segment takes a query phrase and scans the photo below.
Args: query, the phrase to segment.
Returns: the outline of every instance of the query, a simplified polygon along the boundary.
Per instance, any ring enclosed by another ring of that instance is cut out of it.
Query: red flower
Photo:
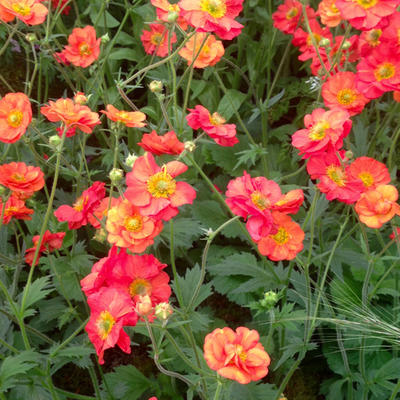
[[[204,357],[209,367],[217,372],[220,376],[230,379],[235,380],[241,384],[247,384],[261,379],[267,375],[270,362],[270,358],[259,341],[259,335],[257,331],[242,327],[237,328],[235,332],[227,326],[222,329],[216,329],[205,337],[204,348]]]
[[[132,311],[132,307],[130,297],[126,294],[114,288],[104,287],[99,290],[99,292],[93,294],[88,297],[88,303],[91,310],[91,316],[89,321],[85,328],[89,338],[96,350],[100,364],[104,364],[104,351],[117,345],[126,353],[131,353],[129,336],[122,330],[123,326],[134,326],[137,321],[137,317],[136,313]]]
[[[171,131],[162,136],[157,135],[156,131],[153,130],[150,134],[143,134],[142,141],[137,144],[147,151],[148,151],[155,155],[168,154],[175,155],[179,155],[184,149],[184,143],[180,142],[177,137],[175,132]]]
[[[31,220],[32,218],[31,216],[34,212],[34,210],[27,208],[24,201],[20,200],[13,196],[11,196],[7,201],[5,205],[3,221],[3,224],[8,224],[12,218],[26,220]],[[3,203],[0,198],[0,203],[1,211],[3,207]]]
[[[0,141],[7,143],[13,143],[19,140],[25,132],[32,119],[32,108],[28,97],[23,93],[7,93],[0,101]]]
[[[41,113],[46,116],[47,119],[52,122],[56,122],[61,121],[68,129],[67,134],[72,137],[75,133],[70,131],[71,128],[77,128],[86,133],[91,133],[95,126],[101,123],[98,114],[91,111],[89,107],[75,103],[72,99],[66,98],[61,98],[55,101],[57,102],[50,101],[48,106],[41,107]]]
[[[239,142],[236,136],[236,126],[233,124],[225,124],[225,119],[216,112],[211,115],[209,111],[204,107],[198,104],[194,109],[188,109],[189,113],[186,117],[189,126],[194,129],[201,129],[211,137],[218,144],[222,146],[233,146]]]
[[[106,106],[106,110],[101,110],[100,112],[104,113],[110,120],[121,123],[128,127],[143,127],[147,124],[143,122],[146,118],[145,114],[139,111],[132,112],[124,111],[120,111],[110,104]]]
[[[101,39],[96,39],[96,32],[93,26],[87,26],[84,28],[74,28],[68,39],[68,44],[62,52],[63,57],[70,63],[78,67],[86,68],[91,65],[94,61],[98,59],[100,52],[100,47]]]
[[[191,204],[196,196],[195,190],[187,182],[176,182],[174,178],[187,170],[187,166],[181,162],[175,161],[169,162],[161,168],[156,164],[154,158],[149,152],[143,156],[138,158],[135,162],[131,172],[126,175],[126,179],[127,189],[124,196],[134,205],[140,208],[142,215],[149,216],[153,216],[157,219],[162,219],[166,221],[178,214],[178,207],[185,204]]]
[[[23,162],[12,162],[8,164],[4,164],[0,166],[0,184],[8,188],[13,191],[18,192],[34,192],[42,189],[44,185],[44,175],[39,167],[28,166]]]
[[[93,227],[97,229],[101,227],[101,223],[98,221],[102,221],[103,218],[107,216],[108,206],[113,207],[117,204],[118,200],[117,198],[112,198],[110,204],[109,198],[110,197],[105,197],[94,210],[92,214],[89,214],[88,219],[89,222]]]
[[[70,0],[51,0],[52,5],[53,9],[62,9],[62,14],[67,15],[68,15],[71,8],[69,5],[65,6],[65,4]]]
[[[169,0],[151,0],[151,3],[156,9],[157,18],[164,22],[169,22],[169,16],[174,13],[178,15],[177,24],[184,30],[186,30],[188,25],[184,18],[180,14],[180,7],[176,4],[172,4],[167,1]]]
[[[105,196],[105,185],[103,182],[95,181],[92,186],[85,190],[82,194],[76,201],[72,207],[65,205],[60,206],[54,213],[59,222],[68,221],[68,229],[77,229],[84,225],[87,225],[89,216],[99,205],[101,201]]]
[[[173,33],[168,40],[168,29],[165,25],[153,23],[149,24],[150,28],[150,31],[146,30],[143,30],[141,38],[142,43],[147,54],[156,54],[157,56],[164,57],[172,50],[172,44],[176,42],[176,35],[177,34]],[[170,44],[170,47],[167,45]]]
[[[44,234],[38,255],[35,265],[37,265],[41,254],[46,251],[50,253],[57,249],[61,248],[65,234],[65,232],[58,232],[53,234],[48,230],[46,230],[45,234]],[[35,235],[32,240],[34,246],[26,250],[25,257],[25,262],[32,266],[34,255],[41,235]]]
[[[276,211],[272,213],[274,228],[274,232],[262,238],[257,242],[260,253],[266,256],[273,261],[288,260],[293,260],[296,256],[303,248],[304,233],[299,225],[292,220],[288,215]]]
[[[42,0],[1,0],[0,5],[0,20],[7,23],[13,21],[15,17],[29,25],[38,25],[44,22],[48,13],[48,9],[43,5],[41,3]]]

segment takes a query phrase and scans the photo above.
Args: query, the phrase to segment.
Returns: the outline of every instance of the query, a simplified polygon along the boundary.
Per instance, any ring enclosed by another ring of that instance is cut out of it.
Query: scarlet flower
[[[100,48],[101,38],[96,39],[96,32],[93,26],[88,25],[84,28],[74,28],[68,39],[68,44],[61,53],[64,58],[70,63],[78,67],[86,68],[91,65],[94,61],[98,59],[100,52]]]
[[[129,336],[122,330],[123,326],[132,326],[136,325],[137,319],[136,313],[132,311],[131,301],[129,296],[114,288],[104,287],[99,290],[99,292],[93,294],[88,297],[88,304],[91,310],[91,316],[89,321],[85,328],[89,338],[96,350],[100,364],[104,364],[104,351],[117,345],[126,353],[131,353]]]
[[[51,0],[52,5],[53,9],[62,9],[62,11],[61,13],[65,15],[68,15],[71,8],[69,5],[64,5],[70,0]]]
[[[400,228],[398,227],[389,235],[390,239],[400,241]]]
[[[109,119],[115,122],[119,122],[123,124],[128,127],[137,127],[135,128],[143,127],[147,124],[143,122],[146,118],[146,115],[139,111],[130,112],[128,111],[120,111],[110,104],[106,106],[106,110],[101,110],[100,112],[105,114]]]
[[[400,215],[400,205],[396,203],[398,196],[398,190],[392,185],[380,185],[373,189],[372,189],[362,194],[360,198],[355,205],[355,209],[361,222],[371,228],[380,228],[385,223],[392,219],[396,215]]]
[[[87,225],[89,216],[97,208],[101,201],[105,196],[105,183],[97,181],[87,189],[83,193],[76,201],[73,206],[62,205],[53,213],[60,222],[68,221],[68,225],[69,229],[77,229],[84,225]]]
[[[188,61],[188,66],[193,65],[194,68],[203,68],[214,65],[219,62],[225,51],[222,42],[218,40],[212,34],[207,37],[207,33],[198,32],[190,38],[183,48],[179,51],[179,55],[183,58]]]
[[[374,49],[357,64],[357,89],[368,98],[371,99],[377,98],[385,92],[396,90],[400,90],[400,61],[399,52],[397,48],[387,46],[382,44]]]
[[[169,17],[174,14],[178,15],[177,24],[184,30],[186,30],[188,25],[184,18],[180,15],[180,7],[176,4],[172,4],[167,1],[169,0],[151,0],[151,3],[156,9],[157,18],[164,22],[170,22]]]
[[[326,82],[322,85],[322,96],[327,107],[331,109],[338,108],[347,110],[351,116],[361,113],[365,105],[370,101],[356,88],[356,76],[353,72],[347,71],[343,71],[329,77]]]
[[[243,26],[234,19],[237,17],[242,10],[242,6],[243,0],[181,0],[178,4],[181,9],[182,15],[191,26],[195,27],[198,32],[210,32],[214,33],[224,40],[230,40],[239,35]]]
[[[127,248],[134,253],[142,253],[148,246],[152,245],[154,241],[154,237],[158,235],[163,229],[163,223],[155,218],[142,215],[139,208],[134,206],[127,200],[120,199],[115,206],[110,209],[107,216],[106,228],[108,232],[107,240],[111,243],[119,247]]]
[[[38,255],[35,265],[37,265],[41,254],[46,251],[50,253],[57,249],[61,248],[65,234],[65,232],[58,232],[53,234],[48,229],[44,234]],[[34,255],[41,235],[36,235],[32,239],[33,245],[34,246],[26,250],[25,257],[25,262],[32,266],[33,262]]]
[[[341,12],[343,19],[348,20],[353,27],[360,30],[368,30],[377,27],[379,28],[388,24],[385,17],[392,15],[396,10],[398,4],[398,0],[359,0],[355,1],[351,0],[336,0],[336,6]]]
[[[292,220],[289,216],[279,212],[275,211],[272,214],[275,231],[264,237],[263,237],[257,242],[260,253],[266,256],[273,261],[288,260],[293,260],[296,256],[303,248],[304,233],[299,225]]]
[[[143,30],[141,38],[142,43],[147,54],[156,54],[157,56],[164,57],[172,50],[172,46],[176,41],[176,35],[177,34],[173,33],[168,40],[168,29],[165,25],[154,23],[149,24],[150,30]],[[168,44],[170,45],[168,48]]]
[[[270,358],[259,341],[259,333],[255,330],[250,330],[245,327],[238,327],[235,331],[225,326],[223,329],[216,329],[205,337],[204,348],[204,357],[209,367],[217,372],[220,376],[230,379],[235,380],[241,384],[247,384],[261,379],[267,375],[270,362]]]
[[[47,119],[52,122],[56,122],[60,121],[69,129],[75,127],[86,133],[91,133],[95,126],[101,123],[98,114],[91,111],[89,107],[75,103],[72,99],[66,98],[61,98],[55,101],[57,102],[50,101],[48,106],[41,107],[41,113],[46,116]]]
[[[304,200],[304,195],[303,190],[299,189],[294,189],[283,195],[280,200],[273,204],[271,209],[286,214],[296,214],[298,211]]]
[[[141,142],[136,143],[146,151],[148,151],[155,155],[168,154],[173,155],[177,155],[181,154],[184,149],[184,143],[180,142],[176,136],[175,132],[171,131],[167,132],[164,136],[158,135],[154,130],[148,134],[144,134]]]
[[[28,97],[23,93],[7,93],[0,101],[0,141],[7,143],[13,143],[19,140],[25,132],[32,119],[32,108]]]
[[[233,146],[239,142],[236,136],[236,128],[235,124],[225,124],[226,120],[215,111],[212,115],[205,107],[198,105],[193,109],[188,109],[189,113],[186,117],[188,125],[194,129],[201,129],[211,137],[218,144],[222,146]]]
[[[378,28],[377,28],[372,29],[367,31],[363,31],[360,36],[359,44],[360,50],[361,55],[364,57],[368,55],[372,49],[380,45],[381,43],[382,30]]]
[[[300,19],[302,19],[302,5],[299,1],[293,0],[285,0],[283,4],[279,5],[277,11],[272,14],[273,23],[274,27],[286,34],[293,34],[298,26],[300,25]],[[315,12],[308,6],[306,8],[309,21],[310,20],[315,18]]]
[[[94,228],[99,229],[101,226],[100,222],[103,218],[107,216],[108,206],[113,207],[117,204],[118,200],[117,198],[111,198],[111,203],[110,203],[110,199],[109,197],[105,197],[94,210],[92,214],[89,214],[88,219],[89,222]]]
[[[32,218],[31,216],[34,212],[34,210],[27,208],[24,201],[16,198],[15,196],[11,196],[7,201],[5,205],[4,211],[3,224],[8,224],[12,218],[26,220],[31,220]],[[0,210],[4,209],[3,208],[3,203],[0,198]]]
[[[44,175],[39,167],[28,166],[23,162],[12,162],[8,164],[4,164],[0,166],[0,184],[8,188],[13,191],[18,192],[31,192],[37,191],[42,189],[44,185]]]
[[[375,188],[379,185],[385,185],[389,183],[391,179],[388,169],[386,165],[372,158],[368,157],[359,157],[353,161],[348,168],[347,171],[349,177],[362,181],[364,188],[364,192]]]
[[[166,221],[178,214],[178,207],[185,204],[191,204],[196,197],[196,193],[192,186],[185,182],[177,182],[174,178],[187,170],[187,166],[181,162],[175,161],[170,162],[161,167],[156,164],[153,156],[149,153],[145,153],[145,155],[136,159],[131,172],[126,175],[126,179],[127,189],[124,196],[134,205],[140,208],[142,215],[149,216],[153,216],[157,219],[162,219]]]
[[[336,6],[336,0],[322,0],[318,6],[318,12],[322,23],[330,28],[338,26],[342,20],[341,14],[339,10]]]
[[[312,114],[307,114],[304,118],[304,124],[307,128],[296,131],[292,136],[292,145],[298,149],[303,158],[308,158],[325,152],[331,150],[339,150],[343,144],[343,138],[347,136],[351,129],[352,124],[349,113],[344,110],[337,109],[326,111],[321,108],[313,110]]]
[[[41,3],[42,0],[1,0],[0,5],[0,20],[7,23],[13,21],[15,17],[29,25],[37,25],[43,23],[48,13],[48,9],[43,5]]]
[[[364,189],[364,185],[360,180],[348,175],[348,168],[341,164],[341,161],[335,153],[325,153],[327,154],[317,156],[310,158],[307,164],[307,170],[310,175],[311,179],[319,179],[317,186],[321,192],[325,193],[327,199],[331,201],[335,199],[350,204],[356,202],[359,198]]]

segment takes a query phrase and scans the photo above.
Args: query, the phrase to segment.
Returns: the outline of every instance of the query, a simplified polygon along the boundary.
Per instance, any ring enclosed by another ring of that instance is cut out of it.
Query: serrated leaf
[[[243,102],[247,96],[247,95],[234,89],[228,89],[223,97],[219,103],[217,111],[222,117],[228,121],[232,116],[240,107]]]
[[[242,399],[251,400],[260,400],[273,399],[277,395],[278,391],[274,385],[270,384],[257,384],[255,381],[245,385],[243,385],[233,382],[230,389],[231,389],[228,398],[232,400],[244,400]]]
[[[127,48],[120,48],[116,49],[110,54],[109,59],[114,60],[122,60],[139,61],[142,57],[142,55],[138,52],[133,49]]]
[[[187,249],[191,247],[194,240],[200,237],[203,233],[202,229],[204,226],[200,222],[190,218],[181,218],[173,220],[174,247],[181,247]],[[170,242],[170,224],[166,224],[160,236],[168,243]]]
[[[49,276],[45,276],[37,279],[31,284],[28,290],[27,297],[26,295],[25,309],[29,308],[29,307],[45,297],[55,289],[49,287],[51,283]]]

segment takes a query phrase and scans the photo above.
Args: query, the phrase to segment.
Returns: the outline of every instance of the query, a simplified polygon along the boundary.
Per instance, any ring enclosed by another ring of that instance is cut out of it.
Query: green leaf
[[[45,276],[38,279],[33,282],[29,288],[27,293],[25,305],[25,309],[29,308],[32,305],[45,297],[55,289],[48,287],[51,285],[49,276]]]
[[[191,248],[193,242],[197,239],[203,234],[202,230],[203,226],[200,222],[190,218],[181,218],[173,220],[174,247],[181,247],[187,249]],[[168,244],[170,240],[170,229],[171,225],[169,223],[164,226],[161,236]]]
[[[217,111],[222,117],[228,121],[232,116],[238,110],[245,99],[247,95],[234,89],[228,89],[223,97],[219,103]]]
[[[142,55],[133,49],[125,48],[117,48],[110,54],[109,59],[114,60],[122,60],[139,61],[142,57]]]
[[[255,381],[245,385],[238,384],[240,383],[233,382],[230,392],[227,398],[234,400],[260,400],[273,399],[278,394],[278,390],[276,389],[275,385],[269,384],[257,384]]]
[[[390,360],[381,367],[376,373],[374,377],[374,381],[377,383],[383,383],[384,380],[398,379],[399,375],[400,365],[400,358],[396,358]]]

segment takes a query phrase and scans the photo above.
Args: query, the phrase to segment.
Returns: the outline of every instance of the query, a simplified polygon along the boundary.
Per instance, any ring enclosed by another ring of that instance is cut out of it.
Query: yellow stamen
[[[330,128],[330,124],[325,120],[324,120],[317,122],[311,129],[309,135],[308,135],[311,140],[318,141],[323,139],[326,135],[326,130]]]
[[[17,13],[23,16],[27,16],[30,15],[31,11],[30,7],[26,5],[24,5],[20,3],[16,3],[12,5],[12,9]]]
[[[82,42],[79,46],[79,52],[81,56],[88,56],[92,54],[92,51],[90,47],[86,42]]]
[[[365,9],[368,9],[374,6],[378,3],[379,0],[355,0],[359,5]]]
[[[129,294],[130,294],[132,298],[136,296],[137,295],[145,296],[146,295],[150,296],[152,291],[152,285],[145,279],[141,278],[137,278],[130,284],[129,289]]]
[[[167,173],[165,166],[161,171],[155,174],[150,177],[147,182],[147,189],[152,196],[158,198],[162,197],[163,198],[167,198],[172,195],[175,191],[176,187],[176,181],[172,177],[172,176]]]
[[[22,122],[23,118],[23,113],[19,110],[13,110],[8,114],[7,119],[7,124],[13,128],[16,128],[20,126]]]
[[[362,181],[365,187],[369,187],[373,185],[374,183],[374,179],[372,175],[368,172],[361,172],[359,175],[359,177]]]
[[[106,339],[111,331],[114,324],[115,324],[115,320],[109,311],[102,311],[100,314],[99,318],[97,319],[96,324],[98,329],[98,333],[101,339],[104,340]]]
[[[226,5],[224,0],[201,0],[200,2],[200,6],[201,10],[206,12],[215,18],[222,18],[226,13]]]
[[[124,225],[126,229],[127,230],[131,232],[135,232],[139,231],[142,227],[143,223],[142,221],[142,217],[139,215],[133,215],[135,216],[130,216],[126,217],[124,221]]]
[[[357,94],[355,90],[349,88],[345,88],[345,89],[340,90],[337,95],[337,99],[340,104],[347,106],[347,105],[351,105],[357,98]]]
[[[279,227],[278,231],[275,235],[271,235],[272,239],[274,240],[277,245],[283,245],[288,242],[290,237],[288,232],[287,231],[284,227]]]
[[[219,126],[225,123],[226,121],[223,117],[216,112],[214,112],[209,118],[211,124],[215,126]]]
[[[327,167],[326,172],[327,176],[335,183],[340,187],[341,187],[345,186],[346,182],[346,176],[344,171],[341,167],[334,165],[330,165],[332,166]]]

